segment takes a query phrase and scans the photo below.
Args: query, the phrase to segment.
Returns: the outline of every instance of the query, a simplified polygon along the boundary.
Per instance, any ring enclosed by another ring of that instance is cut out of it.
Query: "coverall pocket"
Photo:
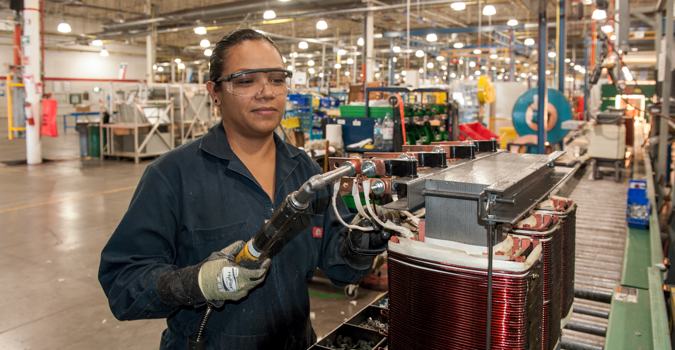
[[[205,258],[213,252],[220,250],[228,246],[238,240],[242,240],[246,241],[250,235],[246,221],[237,221],[237,222],[213,228],[199,229],[194,229],[191,234],[192,238],[192,242],[195,250],[199,255],[200,260]]]

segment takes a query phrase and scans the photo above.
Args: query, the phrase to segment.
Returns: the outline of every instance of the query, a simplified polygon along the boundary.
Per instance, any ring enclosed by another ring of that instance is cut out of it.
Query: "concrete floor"
[[[0,349],[149,349],[158,348],[160,333],[166,325],[163,320],[121,322],[114,319],[97,279],[100,251],[123,214],[141,174],[148,162],[135,165],[129,161],[78,160],[76,133],[70,130],[68,134],[55,139],[46,139],[43,143],[45,158],[62,159],[35,166],[20,165],[8,166],[3,161],[25,159],[23,140],[9,142],[3,135],[0,141],[0,297]],[[324,335],[377,297],[378,293],[362,289],[358,301],[350,303],[339,290],[325,284],[317,283],[310,288],[313,323],[319,337]]]

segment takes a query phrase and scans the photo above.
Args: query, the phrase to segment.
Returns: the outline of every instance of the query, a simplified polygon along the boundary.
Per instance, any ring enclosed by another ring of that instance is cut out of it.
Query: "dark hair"
[[[266,35],[252,29],[240,29],[229,33],[217,42],[210,59],[209,80],[215,82],[221,77],[224,67],[224,62],[230,49],[235,46],[245,41],[256,40],[266,41],[276,49],[280,56],[282,56],[281,51],[273,40]]]

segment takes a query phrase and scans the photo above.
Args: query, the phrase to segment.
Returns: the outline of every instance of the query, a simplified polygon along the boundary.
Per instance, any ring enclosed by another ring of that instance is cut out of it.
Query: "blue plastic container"
[[[634,228],[645,229],[649,228],[649,219],[651,212],[651,206],[647,194],[647,184],[646,180],[630,180],[627,199],[627,211],[626,213],[628,226]]]

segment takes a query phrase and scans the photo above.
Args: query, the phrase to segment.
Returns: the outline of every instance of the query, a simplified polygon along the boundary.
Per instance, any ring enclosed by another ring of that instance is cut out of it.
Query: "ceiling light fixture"
[[[526,38],[524,41],[524,45],[529,46],[534,46],[535,44],[535,40],[531,38]]]
[[[271,20],[276,18],[276,14],[274,10],[269,9],[269,10],[264,11],[263,15],[263,19],[267,20]]]
[[[462,1],[457,1],[450,4],[451,9],[452,9],[455,11],[462,11],[466,9],[466,3]]]
[[[473,52],[473,54],[479,55],[483,52],[479,49],[474,49]]]
[[[517,19],[509,19],[506,24],[508,25],[506,26],[514,27],[518,25],[519,23]]]
[[[207,34],[207,28],[203,26],[198,26],[193,28],[194,32],[194,33],[198,35],[203,35]]]
[[[211,50],[213,49],[208,48],[206,49],[205,49],[203,53],[205,55],[203,56],[209,57],[211,56],[213,51]]]
[[[96,39],[91,42],[91,44],[92,46],[101,47],[103,46],[103,41],[99,39]]]
[[[314,61],[310,59],[310,60],[307,61],[307,65],[310,67],[312,67],[316,64],[315,63]]]
[[[415,56],[419,58],[421,58],[425,56],[425,55],[424,51],[420,50],[418,50],[415,52]]]
[[[57,26],[57,31],[60,33],[65,33],[63,34],[69,33],[73,30],[72,29],[69,23],[68,23],[64,20],[62,20]]]
[[[496,14],[496,10],[495,6],[491,5],[487,5],[483,7],[482,14],[485,16],[492,16]]]
[[[401,52],[401,47],[399,46],[393,46],[392,49],[393,52],[397,54]]]
[[[308,42],[304,41],[300,41],[298,44],[298,48],[302,50],[304,50],[308,49]]]
[[[316,22],[316,29],[322,31],[327,29],[328,27],[328,25],[326,21],[322,19]]]
[[[434,33],[430,33],[426,35],[426,40],[429,42],[436,42],[438,39],[437,35]]]
[[[201,48],[207,48],[212,45],[211,44],[209,40],[207,39],[202,39],[199,44]]]
[[[364,46],[365,42],[364,38],[363,37],[359,37],[357,40],[357,45],[360,46]]]
[[[453,45],[454,48],[456,49],[460,49],[464,47],[464,43],[460,42],[455,42]]]
[[[601,25],[601,30],[606,34],[608,34],[614,31],[614,27],[610,24],[606,24],[602,26]]]

